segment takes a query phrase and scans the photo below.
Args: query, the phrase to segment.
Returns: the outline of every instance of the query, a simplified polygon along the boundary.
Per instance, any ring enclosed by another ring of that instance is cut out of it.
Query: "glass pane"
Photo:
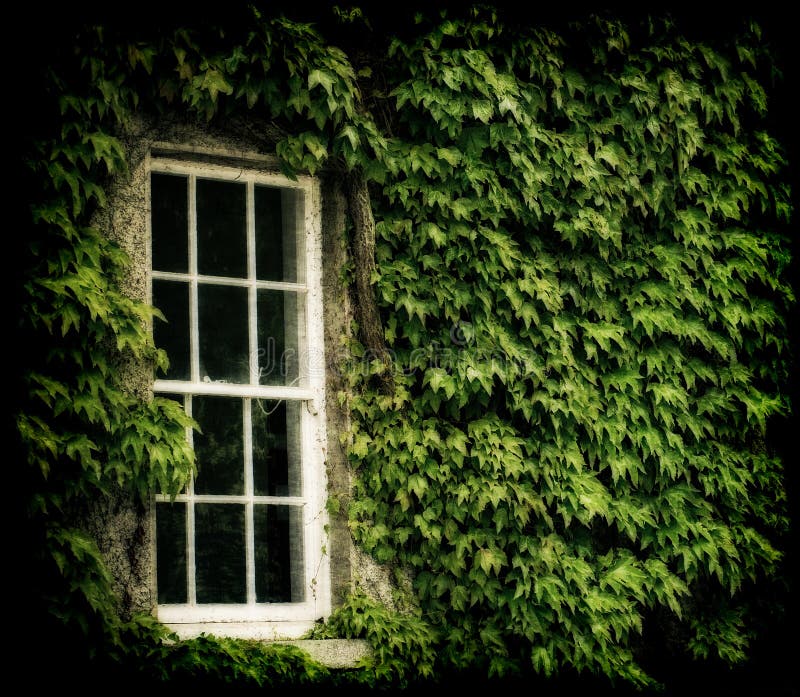
[[[188,273],[188,177],[154,173],[151,176],[151,216],[152,238],[152,265],[154,270]]]
[[[298,266],[298,262],[303,260],[304,254],[302,247],[304,226],[304,199],[301,191],[263,186],[255,186],[254,192],[255,212],[255,234],[257,278],[261,280],[296,282],[304,282],[302,263]]]
[[[197,503],[195,507],[195,551],[196,573],[196,598],[198,603],[245,603],[246,598],[245,510],[243,505],[231,504],[211,504]]]
[[[198,284],[199,322],[199,342],[200,380],[206,382],[221,382],[250,383],[248,355],[248,318],[247,289],[239,287]]]
[[[253,472],[255,494],[261,496],[301,496],[301,475],[300,442],[301,420],[300,403],[295,401],[252,400]]]
[[[153,279],[152,283],[153,305],[162,311],[166,318],[167,322],[154,318],[154,338],[156,346],[166,351],[171,364],[163,377],[172,380],[190,380],[189,339],[189,283]]]
[[[186,536],[186,505],[182,503],[156,503],[157,571],[158,602],[162,604],[171,603],[187,603]]]
[[[244,184],[239,183],[202,179],[198,179],[196,185],[198,273],[202,275],[213,275],[243,278],[247,276],[246,249],[246,189]]]
[[[305,585],[303,569],[303,538],[302,507],[292,506],[254,505],[255,562],[256,602],[303,602],[305,595]]]
[[[240,495],[244,494],[243,414],[243,404],[241,399],[237,398],[194,396],[192,400],[192,416],[198,422],[201,432],[194,431],[193,439],[198,471],[194,489],[196,494]]]
[[[298,385],[304,371],[300,371],[300,345],[304,338],[304,295],[297,292],[259,289],[257,293],[259,383],[269,385]]]

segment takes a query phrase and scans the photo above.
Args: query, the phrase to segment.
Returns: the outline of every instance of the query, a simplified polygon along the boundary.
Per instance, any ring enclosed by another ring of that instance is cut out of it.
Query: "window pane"
[[[197,503],[195,507],[195,525],[196,597],[198,603],[246,603],[245,509],[243,505],[231,504],[209,504]]]
[[[195,431],[193,437],[198,469],[194,488],[196,494],[240,495],[244,493],[243,416],[243,407],[242,400],[238,398],[214,397],[202,397],[194,396],[192,400],[192,416],[198,422],[201,432]]]
[[[248,317],[247,288],[201,284],[198,287],[199,343],[200,381],[246,383],[250,382],[248,355]]]
[[[255,562],[255,581],[257,602],[300,602],[304,601],[303,542],[302,508],[293,506],[254,505]]]
[[[166,322],[154,318],[154,338],[156,346],[165,350],[171,363],[164,377],[171,380],[190,380],[189,341],[189,284],[187,283],[154,279],[152,285],[153,305],[162,311],[166,318]]]
[[[151,177],[151,215],[152,237],[152,264],[154,270],[188,273],[188,177],[153,173]]]
[[[303,260],[304,202],[302,191],[263,186],[255,186],[254,194],[255,210],[255,233],[257,278],[261,280],[296,282],[304,282],[302,265],[298,266],[298,260]]]
[[[295,401],[252,400],[253,460],[254,491],[256,495],[271,496],[301,496],[300,419],[300,403]]]
[[[297,292],[259,289],[257,296],[259,383],[269,385],[300,385],[300,343],[304,338],[304,295]]]
[[[245,184],[203,179],[198,179],[196,185],[198,272],[202,275],[216,275],[242,278],[247,276],[246,249],[246,191]]]
[[[159,603],[187,603],[186,535],[186,505],[182,503],[156,503],[157,536],[157,582]]]

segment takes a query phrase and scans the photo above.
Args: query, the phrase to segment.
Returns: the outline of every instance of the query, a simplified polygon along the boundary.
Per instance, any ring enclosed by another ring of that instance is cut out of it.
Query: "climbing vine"
[[[127,258],[93,222],[112,177],[125,177],[126,161],[119,139],[134,113],[177,114],[211,125],[242,114],[263,125],[261,146],[275,151],[287,173],[332,170],[359,184],[350,211],[367,197],[374,223],[374,269],[355,297],[377,307],[352,352],[381,359],[353,362],[349,385],[353,424],[349,454],[356,478],[350,520],[355,541],[378,560],[410,570],[418,612],[390,619],[356,596],[329,623],[340,635],[369,637],[377,651],[371,681],[476,666],[490,676],[529,670],[548,676],[568,669],[652,684],[636,653],[653,620],[668,615],[686,651],[735,663],[747,658],[750,591],[777,574],[787,523],[782,467],[768,440],[771,419],[789,414],[787,314],[795,299],[786,277],[790,204],[781,146],[767,130],[769,58],[755,24],[724,45],[684,37],[668,20],[628,24],[597,17],[566,28],[506,26],[488,10],[421,19],[414,32],[373,42],[372,66],[334,46],[314,27],[256,11],[223,29],[125,32],[117,26],[87,27],[42,76],[49,119],[27,156],[36,184],[21,327],[34,351],[26,356],[25,399],[17,415],[40,563],[59,571],[45,593],[50,611],[134,655],[160,645],[164,662],[182,654],[161,644],[158,626],[124,623],[98,548],[79,524],[82,505],[121,486],[144,500],[155,490],[178,492],[194,469],[184,434],[191,422],[173,401],[129,394],[117,368],[126,361],[148,361],[160,371],[168,358],[153,346],[146,327],[160,314],[121,291]],[[257,679],[284,658],[223,641],[210,651],[203,641],[186,650]]]
[[[755,78],[759,51],[742,43],[731,57],[703,44],[660,36],[658,27],[637,35],[612,22],[584,28],[579,46],[546,29],[498,40],[494,24],[445,22],[411,41],[392,44],[398,72],[391,76],[398,117],[380,201],[379,284],[400,372],[393,400],[367,393],[353,405],[359,419],[351,458],[360,467],[354,511],[358,539],[382,561],[397,560],[416,569],[416,588],[435,621],[453,627],[446,642],[453,661],[485,661],[496,674],[527,660],[547,675],[568,666],[646,681],[631,651],[650,607],[667,607],[679,617],[705,595],[730,598],[711,631],[706,619],[686,617],[692,650],[742,660],[746,643],[738,600],[743,584],[775,569],[777,536],[785,523],[779,461],[761,446],[769,417],[786,411],[783,318],[793,295],[780,276],[786,262],[776,225],[788,217],[788,198],[775,177],[781,166],[779,146],[751,120],[765,113],[766,95]]]

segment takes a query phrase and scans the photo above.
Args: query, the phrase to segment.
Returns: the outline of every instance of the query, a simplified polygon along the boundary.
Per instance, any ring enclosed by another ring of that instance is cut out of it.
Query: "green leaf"
[[[233,93],[233,87],[227,80],[224,74],[218,70],[210,67],[207,71],[197,77],[193,81],[197,88],[208,92],[212,102],[216,102],[218,97],[219,93],[229,95]]]
[[[505,553],[498,549],[494,548],[486,548],[478,550],[475,556],[475,562],[487,576],[491,573],[499,575],[501,570],[507,563],[507,559]]]
[[[488,124],[492,117],[494,112],[494,109],[491,102],[487,100],[476,100],[472,102],[472,113],[474,118],[484,123]]]
[[[329,96],[333,96],[333,91],[334,77],[325,71],[318,69],[316,69],[309,72],[308,81],[308,88],[310,92],[316,85],[321,85]]]

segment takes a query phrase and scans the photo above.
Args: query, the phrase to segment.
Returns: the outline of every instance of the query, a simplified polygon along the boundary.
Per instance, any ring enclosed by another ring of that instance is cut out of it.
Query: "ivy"
[[[785,314],[795,299],[767,242],[785,219],[786,201],[772,195],[782,156],[741,123],[763,113],[763,90],[753,85],[757,48],[727,57],[674,36],[657,24],[635,36],[618,23],[597,24],[597,63],[570,65],[578,36],[531,35],[495,27],[503,41],[476,41],[478,20],[444,22],[408,43],[394,41],[389,54],[403,56],[391,78],[396,119],[390,171],[400,170],[378,197],[380,283],[407,401],[398,411],[366,391],[354,407],[359,416],[350,456],[359,468],[353,532],[376,557],[412,567],[421,603],[453,631],[445,656],[455,664],[476,653],[478,640],[489,671],[507,671],[521,658],[507,652],[511,637],[525,637],[534,669],[550,674],[567,665],[648,684],[631,651],[652,605],[664,605],[682,619],[687,600],[701,588],[717,583],[736,597],[746,580],[775,571],[782,523],[767,538],[755,531],[783,516],[778,459],[767,457],[771,496],[752,498],[760,485],[752,475],[770,418],[787,412]],[[745,657],[742,609],[736,621],[707,624],[687,648],[705,658],[715,635],[717,655],[734,662]],[[470,344],[453,341],[452,330],[465,321],[470,327]],[[766,371],[758,365],[768,344],[781,358]],[[626,53],[625,64],[616,69],[605,53],[612,46]],[[440,347],[439,361],[427,347]]]
[[[130,394],[119,367],[133,360],[163,371],[169,358],[153,346],[146,327],[160,312],[128,298],[121,288],[128,259],[92,220],[107,203],[108,182],[127,173],[120,137],[134,113],[180,114],[212,125],[244,113],[265,124],[284,171],[361,173],[370,183],[376,237],[374,286],[394,370],[391,393],[373,387],[382,362],[350,361],[352,425],[348,452],[355,476],[350,522],[354,539],[377,559],[410,571],[417,610],[398,616],[355,594],[318,634],[367,637],[374,658],[351,678],[374,685],[428,678],[455,669],[478,669],[487,675],[594,673],[644,686],[655,682],[636,655],[655,615],[681,627],[684,649],[700,659],[745,660],[750,639],[747,590],[778,575],[788,523],[781,460],[769,445],[770,424],[792,410],[785,390],[790,360],[786,318],[794,303],[785,230],[792,211],[781,146],[767,131],[769,57],[753,25],[725,46],[687,40],[669,20],[630,25],[595,17],[562,29],[507,25],[486,9],[429,19],[373,48],[369,70],[311,25],[253,10],[241,26],[132,35],[113,27],[88,27],[42,78],[52,130],[39,134],[26,159],[37,184],[31,215],[21,328],[34,350],[26,357],[25,400],[16,416],[43,562],[63,580],[49,599],[51,612],[86,629],[96,622],[120,655],[226,681],[269,684],[272,676],[322,682],[332,676],[292,651],[208,637],[173,644],[145,618],[124,624],[97,546],[75,523],[75,510],[121,486],[144,500],[155,491],[176,494],[195,468],[184,433],[194,425],[175,402]],[[339,12],[339,22],[361,24],[362,14]]]

